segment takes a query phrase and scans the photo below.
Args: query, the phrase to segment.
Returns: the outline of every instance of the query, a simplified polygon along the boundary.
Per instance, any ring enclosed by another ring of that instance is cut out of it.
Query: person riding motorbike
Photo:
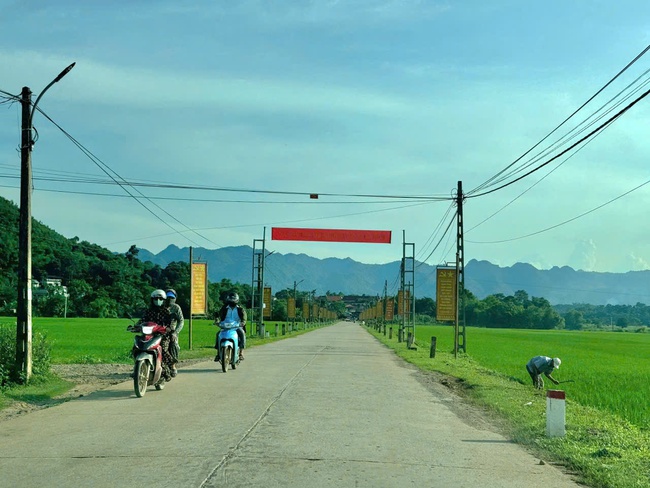
[[[174,378],[177,374],[176,364],[179,358],[180,348],[178,337],[184,325],[184,319],[182,309],[176,302],[177,295],[175,289],[168,289],[166,292],[166,306],[170,313],[171,317],[171,324],[172,332],[170,336],[170,353],[173,359],[173,362],[171,374]]]
[[[161,343],[163,354],[163,375],[168,382],[171,379],[174,362],[169,351],[171,339],[171,328],[172,318],[169,310],[165,307],[166,295],[165,291],[161,289],[157,289],[152,292],[150,296],[150,306],[143,315],[140,321],[141,323],[148,322],[154,322],[159,325],[166,327],[169,332],[163,336]]]
[[[234,322],[239,322],[240,326],[237,330],[239,346],[239,361],[244,360],[243,350],[245,347],[246,335],[246,321],[247,317],[246,310],[239,305],[239,295],[235,292],[229,292],[226,298],[226,302],[217,313],[215,317],[215,324],[225,321]],[[215,344],[215,348],[217,351],[214,361],[219,363],[219,352],[218,333]]]

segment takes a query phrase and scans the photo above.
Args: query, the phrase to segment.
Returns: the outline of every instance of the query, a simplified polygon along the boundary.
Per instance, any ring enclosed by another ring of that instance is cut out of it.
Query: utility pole
[[[462,186],[462,181],[458,181],[457,192],[457,251],[456,256],[457,278],[457,289],[456,296],[457,296],[455,357],[459,349],[466,353],[467,352],[466,343],[465,298],[464,243],[463,214],[463,204],[464,198]]]
[[[32,228],[31,215],[31,191],[32,179],[31,156],[32,141],[31,120],[31,90],[27,87],[23,87],[21,97],[22,113],[21,136],[21,173],[19,227],[19,262],[17,312],[16,353],[14,380],[26,383],[32,375],[32,293],[31,280],[32,276],[31,241]]]
[[[19,234],[19,260],[17,306],[16,343],[16,358],[13,379],[21,383],[27,383],[32,375],[32,289],[31,285],[32,273],[32,249],[31,240],[32,228],[31,205],[32,172],[31,161],[31,153],[34,142],[32,138],[32,122],[34,113],[41,98],[51,86],[61,80],[76,64],[73,63],[67,67],[43,89],[32,106],[31,99],[32,91],[27,87],[23,87],[21,94],[22,117],[21,128],[21,176]]]

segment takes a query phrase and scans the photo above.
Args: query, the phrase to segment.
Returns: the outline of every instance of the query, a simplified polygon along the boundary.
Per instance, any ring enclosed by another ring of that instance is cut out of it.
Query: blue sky
[[[37,95],[68,63],[77,66],[42,98],[39,107],[125,181],[182,184],[196,189],[137,187],[150,200],[130,198],[39,112],[33,117],[39,138],[34,147],[34,217],[67,237],[75,236],[124,253],[132,243],[157,253],[170,244],[211,248],[249,244],[266,234],[269,251],[350,258],[367,263],[385,263],[402,258],[402,237],[415,244],[416,258],[433,265],[454,260],[454,235],[443,234],[455,210],[449,199],[460,179],[468,193],[515,161],[601,88],[650,43],[650,3],[644,1],[592,2],[447,1],[383,0],[290,2],[257,0],[189,2],[0,1],[0,90],[16,95],[26,85]],[[540,268],[568,265],[583,270],[620,272],[650,268],[650,227],[644,223],[650,203],[650,183],[593,212],[587,213],[648,181],[650,99],[644,99],[581,149],[500,190],[464,202],[465,259],[484,259],[503,266],[526,261]],[[270,241],[273,226],[392,230],[391,245],[341,244]],[[0,104],[0,195],[18,202],[20,106]],[[550,146],[636,80],[636,88],[649,79],[650,54],[646,54],[538,149]],[[197,190],[200,185],[234,191]],[[558,152],[540,155],[539,165]],[[570,223],[540,232],[586,213]],[[313,201],[304,193],[322,194]]]

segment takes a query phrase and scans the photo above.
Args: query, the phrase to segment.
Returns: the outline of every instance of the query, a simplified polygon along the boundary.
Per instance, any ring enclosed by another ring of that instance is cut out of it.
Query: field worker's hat
[[[556,358],[558,357],[554,358],[553,359],[553,363],[554,369],[558,369],[561,364],[561,362],[560,358]]]

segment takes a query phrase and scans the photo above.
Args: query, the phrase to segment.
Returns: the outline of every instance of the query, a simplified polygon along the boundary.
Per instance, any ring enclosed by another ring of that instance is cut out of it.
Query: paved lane
[[[246,361],[236,370],[223,375],[215,362],[204,362],[182,369],[178,377],[159,393],[151,388],[143,399],[135,398],[130,381],[85,397],[0,423],[0,487],[109,487],[142,485],[151,481],[158,487],[375,487],[523,487],[565,488],[578,486],[552,466],[538,464],[538,460],[496,433],[456,416],[452,403],[459,401],[443,389],[427,389],[417,378],[419,374],[356,324],[343,323],[249,350]]]

